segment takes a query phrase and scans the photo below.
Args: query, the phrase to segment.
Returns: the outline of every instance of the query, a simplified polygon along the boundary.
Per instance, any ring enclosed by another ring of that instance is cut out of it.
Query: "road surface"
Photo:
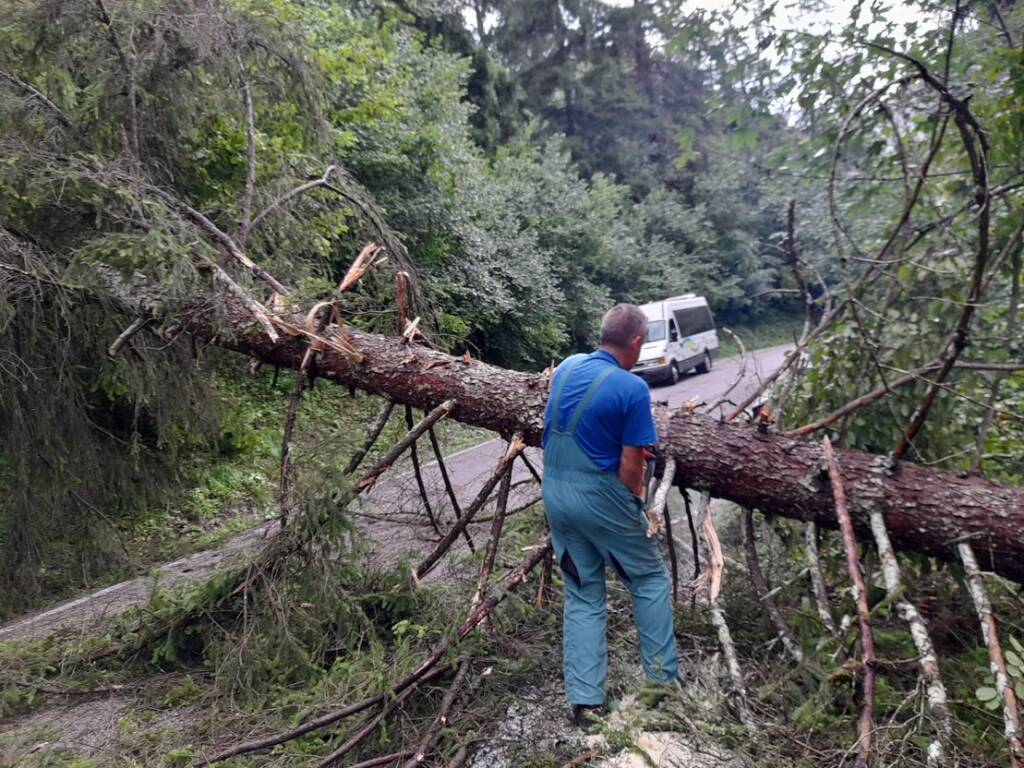
[[[147,574],[82,595],[0,626],[0,642],[40,638],[58,629],[83,633],[93,626],[133,606],[144,605],[157,585],[168,586],[203,578],[219,566],[237,559],[260,545],[274,531],[276,523],[268,522],[234,537],[219,549],[196,553],[150,569]],[[353,510],[369,537],[371,554],[377,563],[385,566],[407,556],[414,561],[430,551],[437,536],[428,524],[411,471],[384,477],[373,490],[358,499]],[[745,373],[729,397],[736,402],[756,387],[759,381],[780,365],[789,346],[778,346],[749,353],[744,364],[738,356],[718,361],[707,375],[685,374],[675,386],[652,386],[652,399],[676,407],[696,396],[709,403],[718,399],[736,381],[739,371]],[[446,462],[461,508],[469,505],[483,481],[491,474],[504,450],[504,442],[499,437],[449,456]],[[440,517],[442,531],[454,520],[437,465],[424,463],[423,476],[435,514]],[[516,509],[539,497],[539,491],[522,462],[517,462],[509,508]],[[449,573],[457,559],[446,558],[428,577],[441,578]],[[485,520],[473,526],[472,533],[483,543],[488,526]],[[539,449],[530,448],[526,455],[538,469],[542,463]],[[483,509],[480,516],[486,518],[489,510]],[[466,551],[461,539],[459,549]]]

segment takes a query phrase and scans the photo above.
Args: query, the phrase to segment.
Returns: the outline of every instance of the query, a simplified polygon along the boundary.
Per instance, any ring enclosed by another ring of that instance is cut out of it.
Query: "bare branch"
[[[1003,700],[1004,734],[1010,748],[1010,760],[1011,768],[1019,768],[1024,757],[1024,749],[1018,703],[1014,690],[1008,678],[1005,660],[999,638],[997,625],[973,548],[966,542],[959,542],[957,549],[968,578],[968,584],[980,623],[984,641],[988,650],[990,661],[990,668],[995,680],[996,690]]]
[[[455,517],[457,522],[462,519],[462,512],[457,495],[452,484],[440,445],[434,429],[431,426],[428,430],[428,435],[439,471]],[[465,529],[464,536],[470,552],[475,552],[475,545],[469,531]]]
[[[469,659],[463,659],[459,666],[455,677],[448,689],[439,707],[438,711],[413,754],[404,765],[403,768],[415,768],[423,763],[435,746],[443,728],[448,724],[448,714],[462,688],[469,666]]]
[[[711,518],[710,495],[706,492],[701,492],[696,515],[704,534],[703,548],[708,560],[711,577],[709,581],[709,599],[711,622],[716,629],[726,662],[737,709],[742,723],[752,732],[756,730],[756,724],[750,711],[743,673],[736,650],[726,619],[725,614],[718,601],[718,593],[723,566],[721,547]]]
[[[487,582],[492,572],[502,533],[505,519],[514,463],[509,461],[502,477],[497,496],[490,535],[484,559],[479,574],[476,590],[471,601],[472,606],[478,604],[482,599]],[[522,435],[515,435],[512,440],[522,442]]]
[[[359,466],[366,455],[376,442],[388,421],[395,405],[394,401],[390,400],[386,400],[385,405],[372,428],[367,435],[367,438],[362,447],[353,454],[344,470],[344,474],[352,474]]]
[[[457,402],[453,399],[449,399],[435,408],[422,420],[411,429],[399,442],[395,444],[377,465],[356,482],[355,486],[359,491],[363,491],[373,486],[380,475],[394,464],[406,449],[417,440],[435,423],[449,414],[454,408]]]
[[[499,461],[494,471],[478,492],[470,506],[466,509],[462,518],[450,529],[448,533],[429,555],[415,568],[414,575],[417,580],[421,579],[429,572],[451,547],[455,540],[472,520],[476,514],[486,503],[495,487],[505,474],[509,466],[515,458],[525,447],[524,441],[517,437],[510,441],[507,449]]]
[[[145,317],[140,317],[133,321],[114,341],[108,348],[107,355],[112,358],[116,357],[119,353],[122,347],[136,334],[149,324],[153,318]]]
[[[817,543],[818,527],[814,520],[809,520],[804,523],[805,549],[809,567],[809,573],[818,613],[823,625],[833,635],[837,635],[837,628],[831,610]]]
[[[757,551],[752,509],[743,508],[744,534],[744,544],[748,569],[756,591],[770,618],[787,653],[798,663],[803,663],[803,653],[791,629],[771,596],[761,568]]]
[[[417,487],[427,515],[429,523],[438,536],[443,535],[438,525],[422,475],[416,440],[409,444],[409,452]],[[411,432],[415,427],[412,408],[406,404],[404,410],[407,429]]]
[[[898,561],[890,541],[883,515],[874,510],[870,516],[871,527],[881,561],[883,578],[888,596],[895,604],[902,617],[907,623],[918,654],[922,677],[926,686],[926,698],[936,726],[936,737],[929,746],[927,751],[929,768],[935,768],[946,764],[946,750],[953,732],[945,687],[942,680],[936,653],[925,623],[916,608],[905,596]]]
[[[236,57],[242,82],[242,93],[245,112],[247,147],[246,170],[239,235],[239,245],[243,250],[251,227],[252,203],[255,189],[256,175],[256,137],[255,118],[251,84],[244,63],[240,54],[236,52]]]
[[[5,79],[13,85],[38,101],[48,108],[62,125],[70,130],[74,131],[75,128],[67,116],[56,104],[37,88],[12,73],[0,71],[0,78]]]
[[[869,619],[868,593],[860,563],[858,549],[852,522],[848,507],[843,477],[832,450],[831,442],[826,436],[823,440],[823,450],[835,500],[835,508],[842,535],[848,568],[853,585],[853,595],[857,608],[860,631],[863,699],[858,720],[858,758],[856,765],[860,768],[868,765],[872,749],[873,732],[876,656],[873,631]]]

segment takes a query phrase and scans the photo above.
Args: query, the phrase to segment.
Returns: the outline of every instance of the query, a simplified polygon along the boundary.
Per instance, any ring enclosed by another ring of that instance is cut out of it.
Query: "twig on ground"
[[[427,729],[413,754],[408,759],[403,768],[414,768],[424,762],[435,746],[442,730],[448,724],[448,714],[451,708],[460,692],[469,668],[469,659],[463,659],[459,665],[458,670],[442,701],[435,717]]]
[[[199,768],[237,756],[267,749],[297,738],[346,718],[364,711],[384,702],[389,694],[382,692],[355,703],[313,719],[293,729],[262,738],[242,742],[209,757],[202,758],[193,763],[192,768]],[[441,676],[450,670],[449,664],[427,670],[418,679],[421,684]],[[391,689],[390,694],[395,695],[417,681],[406,678]]]

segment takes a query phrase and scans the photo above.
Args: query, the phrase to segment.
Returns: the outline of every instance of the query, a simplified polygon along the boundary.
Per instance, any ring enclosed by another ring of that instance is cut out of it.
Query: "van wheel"
[[[679,382],[680,377],[680,373],[676,362],[672,361],[670,365],[670,369],[669,376],[670,384],[674,385]]]
[[[712,369],[712,360],[709,352],[705,349],[703,362],[695,367],[695,371],[699,374],[706,374]]]

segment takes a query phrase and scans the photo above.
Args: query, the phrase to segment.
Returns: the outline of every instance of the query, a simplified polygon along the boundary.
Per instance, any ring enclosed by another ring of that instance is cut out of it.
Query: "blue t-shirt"
[[[546,410],[543,442],[546,446],[553,416],[554,397],[570,361],[581,359],[572,368],[571,374],[564,385],[558,410],[558,424],[561,429],[566,428],[573,412],[596,377],[610,365],[615,369],[600,386],[577,425],[576,438],[578,445],[599,468],[609,472],[618,471],[623,446],[645,446],[657,444],[658,440],[651,411],[651,399],[647,384],[639,377],[620,367],[616,359],[607,351],[600,349],[588,355],[574,355],[559,365],[552,380],[551,391]]]

